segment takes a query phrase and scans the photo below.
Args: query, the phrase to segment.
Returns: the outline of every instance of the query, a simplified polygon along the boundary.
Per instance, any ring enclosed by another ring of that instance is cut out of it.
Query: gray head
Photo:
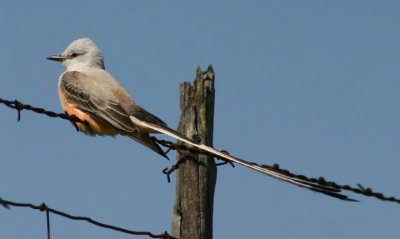
[[[72,42],[65,50],[64,52],[59,55],[55,55],[47,57],[47,59],[52,60],[59,61],[65,66],[67,70],[78,70],[81,68],[99,68],[104,69],[103,57],[101,52],[93,42],[88,38],[82,38]]]

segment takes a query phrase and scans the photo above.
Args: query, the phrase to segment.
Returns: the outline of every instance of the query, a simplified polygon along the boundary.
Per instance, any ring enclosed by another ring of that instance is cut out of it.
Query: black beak
[[[62,55],[52,55],[54,56],[50,56],[45,59],[51,60],[58,61],[62,62],[61,61],[65,60],[65,56],[64,58]]]

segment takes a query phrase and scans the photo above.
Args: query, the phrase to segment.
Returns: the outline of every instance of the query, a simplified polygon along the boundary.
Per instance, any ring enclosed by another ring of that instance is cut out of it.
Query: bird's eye
[[[76,57],[80,54],[76,53],[72,53],[71,57],[72,55],[72,57]]]

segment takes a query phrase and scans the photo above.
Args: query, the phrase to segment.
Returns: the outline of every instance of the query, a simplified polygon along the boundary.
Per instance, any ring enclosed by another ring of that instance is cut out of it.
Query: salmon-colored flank
[[[60,87],[59,89],[60,97],[61,104],[64,110],[64,111],[68,113],[68,115],[74,115],[81,120],[86,121],[89,123],[89,127],[86,125],[82,123],[76,122],[76,124],[79,130],[84,133],[87,134],[94,135],[92,134],[105,135],[111,135],[113,136],[119,133],[116,129],[109,126],[95,119],[87,113],[82,111],[74,105],[68,102],[68,100],[66,99],[64,90]]]

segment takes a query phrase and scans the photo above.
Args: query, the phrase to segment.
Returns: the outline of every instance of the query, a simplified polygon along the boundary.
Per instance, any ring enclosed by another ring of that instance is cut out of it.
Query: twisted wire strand
[[[384,195],[383,193],[375,192],[370,188],[364,188],[361,184],[357,184],[357,187],[353,187],[345,184],[339,184],[333,181],[328,181],[323,177],[316,178],[310,177],[300,174],[295,174],[285,169],[281,169],[278,164],[273,164],[272,166],[264,164],[261,165],[261,167],[267,168],[286,175],[292,177],[308,182],[317,184],[323,186],[338,189],[350,191],[354,193],[376,198],[380,200],[393,202],[400,203],[400,199],[392,196],[389,197]],[[54,117],[64,119],[69,121],[73,123],[77,129],[75,123],[78,122],[87,124],[88,122],[80,120],[80,119],[73,115],[68,115],[64,113],[57,113],[43,109],[43,108],[34,107],[28,104],[23,104],[17,100],[11,101],[0,98],[0,103],[18,111],[18,116],[17,120],[20,121],[21,117],[21,110],[29,110],[39,114],[43,114],[50,117]],[[229,163],[225,159],[204,151],[190,147],[188,147],[184,144],[174,143],[170,141],[162,140],[152,137],[153,140],[162,145],[170,150],[186,150],[192,153],[202,154],[212,156],[219,159],[224,161],[223,165],[224,164]],[[172,172],[178,168],[178,163],[169,169],[164,169],[163,171],[167,176],[169,181],[169,176]],[[258,165],[258,164],[251,162],[253,164]],[[225,153],[229,153],[226,150]]]

